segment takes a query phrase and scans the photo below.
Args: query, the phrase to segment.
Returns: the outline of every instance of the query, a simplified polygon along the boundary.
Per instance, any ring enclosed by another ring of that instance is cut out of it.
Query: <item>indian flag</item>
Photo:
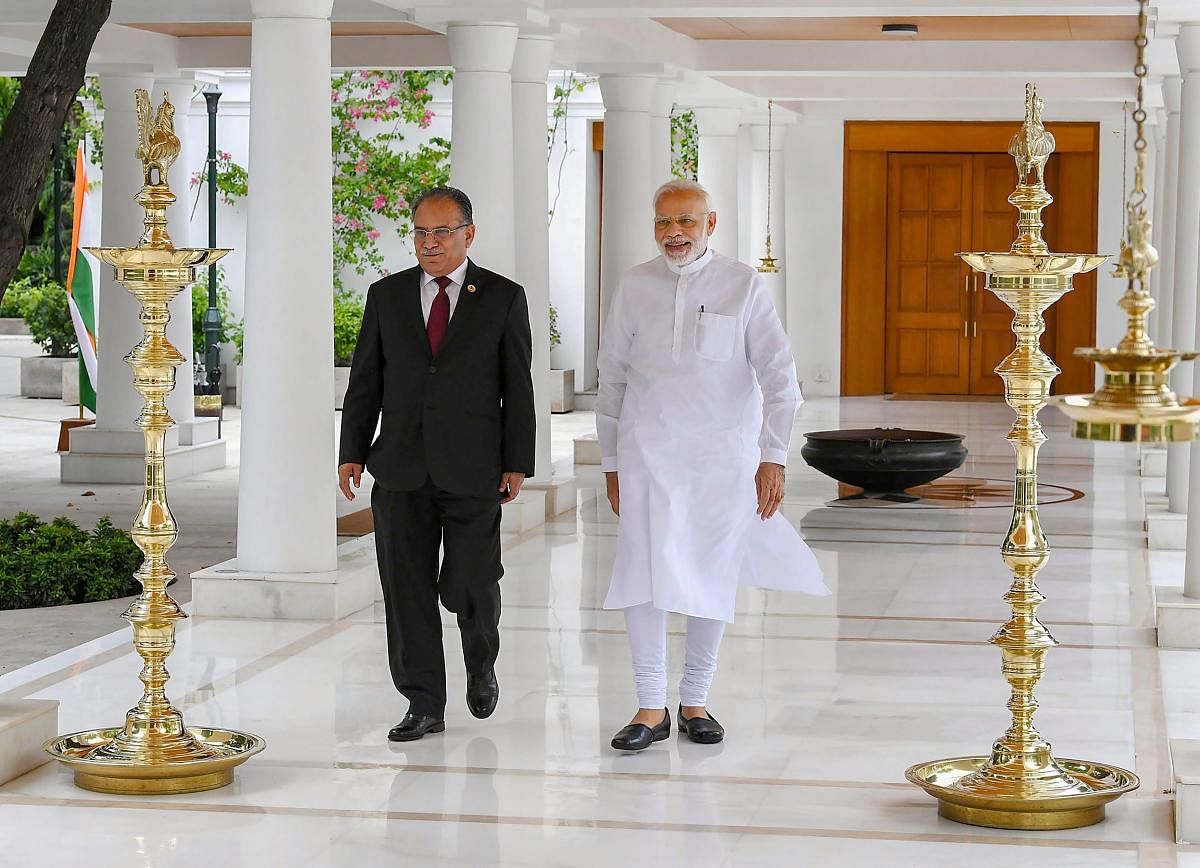
[[[83,248],[90,246],[98,246],[100,242],[100,217],[94,195],[90,195],[83,141],[81,139],[76,156],[74,191],[74,213],[69,265],[66,287],[71,315],[79,345],[80,400],[82,405],[96,413],[96,392],[98,372],[95,335],[98,304],[100,263]]]

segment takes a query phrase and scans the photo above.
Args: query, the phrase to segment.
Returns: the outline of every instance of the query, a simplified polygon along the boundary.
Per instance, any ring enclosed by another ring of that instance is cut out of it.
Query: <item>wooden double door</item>
[[[1014,237],[1016,212],[1007,199],[1014,186],[1014,162],[1008,154],[980,153],[975,154],[889,153],[887,163],[887,190],[885,392],[914,394],[1003,395],[1003,383],[993,370],[1014,347],[1011,310],[983,287],[984,277],[972,271],[956,254],[967,251],[1007,251]],[[1049,313],[1043,349],[1054,357],[1053,308]],[[1053,156],[1047,168],[1047,186],[1053,189],[1056,166]],[[1053,228],[1047,224],[1045,237],[1054,250]]]

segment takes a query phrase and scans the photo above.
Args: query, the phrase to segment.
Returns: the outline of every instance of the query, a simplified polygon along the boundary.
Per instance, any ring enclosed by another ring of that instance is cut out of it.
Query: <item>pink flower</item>
[[[391,85],[390,81],[384,78],[380,78],[378,82],[379,87],[384,90],[390,89]]]
[[[402,196],[397,199],[396,204],[396,208],[403,210],[409,208],[409,202]]]
[[[345,216],[341,214],[334,215],[333,222],[337,225],[341,225],[345,224],[346,220]]]
[[[429,95],[429,91],[425,88],[421,88],[414,92],[414,96],[419,98],[424,97]]]
[[[355,170],[356,174],[361,174],[365,173],[367,168],[366,163],[361,157],[355,164]]]
[[[363,108],[358,106],[354,106],[350,108],[350,115],[355,118],[361,118],[363,114]]]
[[[357,230],[362,228],[362,224],[359,220],[355,219],[349,219],[348,224],[349,228]]]
[[[220,154],[220,159],[226,161],[231,161],[232,157],[229,151],[221,151]]]
[[[356,128],[354,122],[348,118],[343,120],[342,125],[344,129],[349,130],[353,130]]]
[[[374,115],[374,119],[377,121],[381,121],[384,120],[385,116],[383,109],[377,109]]]
[[[386,205],[387,201],[387,197],[382,194],[378,194],[373,198],[372,206],[374,210],[378,211]]]
[[[387,108],[396,108],[399,104],[399,100],[394,94],[390,94],[387,99],[385,104]]]
[[[190,186],[194,187],[201,183],[201,173],[197,172],[191,175],[190,182]]]
[[[337,90],[331,90],[331,103],[339,103],[339,94]]]
[[[427,128],[429,127],[433,117],[432,111],[426,110],[419,124],[421,128]]]
[[[375,241],[380,237],[380,232],[376,229],[373,228],[367,231],[367,236],[371,241]]]

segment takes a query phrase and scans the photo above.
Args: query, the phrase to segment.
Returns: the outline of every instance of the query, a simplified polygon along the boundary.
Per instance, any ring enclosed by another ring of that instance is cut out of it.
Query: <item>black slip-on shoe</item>
[[[677,715],[679,731],[685,733],[692,742],[703,744],[713,744],[721,742],[724,737],[724,728],[714,717],[699,717],[685,718],[682,713],[682,706],[680,705]]]
[[[652,728],[642,724],[631,724],[624,727],[614,736],[611,742],[612,747],[618,750],[631,751],[640,751],[645,749],[653,743],[667,739],[671,731],[671,722],[668,709],[664,708],[664,716],[662,722]]]

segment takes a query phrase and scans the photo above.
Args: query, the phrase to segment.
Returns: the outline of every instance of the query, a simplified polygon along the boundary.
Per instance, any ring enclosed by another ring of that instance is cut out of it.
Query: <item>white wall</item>
[[[786,238],[782,255],[787,301],[787,326],[797,364],[797,371],[807,396],[840,394],[842,229],[843,123],[839,118],[802,118],[786,129],[784,148],[785,216]]]
[[[550,298],[558,313],[558,326],[563,342],[551,352],[551,368],[574,369],[576,389],[584,389],[587,367],[586,340],[590,308],[587,303],[589,280],[595,281],[596,260],[589,257],[589,245],[598,243],[588,235],[596,230],[590,209],[595,207],[594,196],[598,179],[596,156],[592,150],[592,121],[603,117],[603,106],[598,86],[593,83],[570,99],[566,123],[561,123],[550,153],[548,162],[550,203],[556,208],[549,227],[550,257]],[[551,82],[561,80],[561,73],[551,72]]]

